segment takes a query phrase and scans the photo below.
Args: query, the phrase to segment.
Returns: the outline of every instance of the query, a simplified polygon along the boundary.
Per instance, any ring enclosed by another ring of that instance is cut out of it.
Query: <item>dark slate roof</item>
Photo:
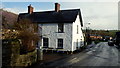
[[[72,9],[70,10],[60,10],[59,12],[53,11],[38,12],[33,12],[32,14],[26,13],[20,13],[18,17],[18,21],[21,19],[25,19],[25,18],[29,19],[33,22],[38,23],[70,23],[75,22],[77,16],[79,13],[80,18],[81,26],[83,26],[81,13],[80,10],[81,9]]]

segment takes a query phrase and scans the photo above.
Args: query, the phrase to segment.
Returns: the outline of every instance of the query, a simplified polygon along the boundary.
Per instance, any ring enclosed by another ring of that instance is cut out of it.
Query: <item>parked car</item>
[[[114,41],[112,39],[108,41],[108,45],[110,46],[114,46]]]

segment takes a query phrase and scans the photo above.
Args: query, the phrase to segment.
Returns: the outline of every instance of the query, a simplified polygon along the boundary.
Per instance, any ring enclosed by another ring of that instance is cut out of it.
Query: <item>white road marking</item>
[[[97,49],[99,47],[94,47]]]
[[[77,59],[78,58],[73,58],[73,59],[69,61],[73,61]]]
[[[71,59],[73,60],[67,61],[70,62],[72,64],[77,62],[80,61],[76,58]]]
[[[90,52],[87,52],[87,54],[92,54],[92,51],[88,51]]]
[[[91,47],[90,49],[92,49]]]

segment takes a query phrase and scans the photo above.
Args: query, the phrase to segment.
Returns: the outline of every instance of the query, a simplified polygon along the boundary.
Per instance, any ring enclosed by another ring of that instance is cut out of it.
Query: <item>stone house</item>
[[[30,4],[28,7],[28,13],[20,13],[18,17],[19,20],[22,19],[26,18],[31,20],[33,23],[37,23],[38,27],[38,33],[41,34],[42,39],[43,40],[39,42],[38,45],[42,46],[44,50],[49,50],[49,49],[61,51],[74,51],[78,49],[79,49],[84,46],[84,38],[82,30],[83,25],[81,13],[80,9],[74,9],[60,10],[60,5],[59,3],[55,3],[55,10],[51,11],[35,12],[32,10],[34,9]]]

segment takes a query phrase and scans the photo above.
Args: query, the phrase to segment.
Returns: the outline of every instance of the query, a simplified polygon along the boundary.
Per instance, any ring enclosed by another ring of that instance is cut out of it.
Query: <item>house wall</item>
[[[73,47],[72,51],[76,50],[77,42],[78,41],[78,48],[82,47],[83,45],[84,47],[84,40],[83,33],[81,28],[80,19],[79,21],[79,16],[78,14],[75,22],[73,22],[73,26],[72,31],[73,29],[72,36],[72,47]],[[78,35],[77,32],[77,24],[78,26]],[[78,39],[79,40],[77,40],[77,39]]]
[[[53,23],[49,24],[39,24],[39,27],[43,28],[42,29],[42,36],[48,38],[49,38],[49,48],[57,48],[57,42],[58,44],[57,40],[58,38],[62,38],[63,40],[63,49],[61,50],[66,51],[72,51],[72,23],[64,23],[64,33],[58,33],[58,24],[56,23]],[[40,29],[39,28],[39,30],[40,30]],[[43,42],[42,41],[42,43],[43,43]],[[43,44],[42,45],[43,47]]]

